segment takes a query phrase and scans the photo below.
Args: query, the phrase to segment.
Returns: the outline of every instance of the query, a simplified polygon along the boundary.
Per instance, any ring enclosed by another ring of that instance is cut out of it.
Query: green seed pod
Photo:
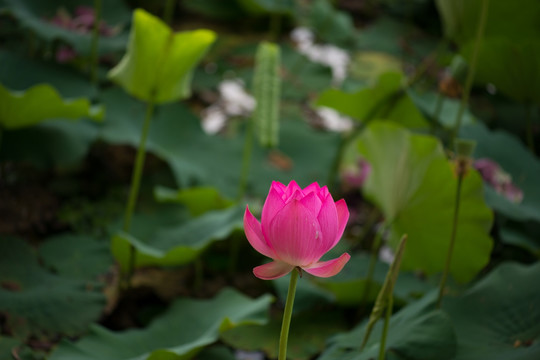
[[[281,81],[279,76],[280,56],[280,49],[278,45],[272,43],[262,42],[257,49],[253,85],[256,104],[255,110],[253,114],[257,135],[262,146],[274,147],[278,144],[279,132],[279,123],[280,91]]]

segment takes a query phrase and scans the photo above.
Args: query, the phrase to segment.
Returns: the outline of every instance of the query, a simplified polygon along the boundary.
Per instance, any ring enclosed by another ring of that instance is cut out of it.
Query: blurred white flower
[[[291,34],[292,40],[296,42],[299,52],[304,55],[313,62],[328,66],[332,70],[333,78],[333,83],[337,85],[341,84],[345,78],[347,73],[347,68],[350,61],[350,56],[345,50],[330,44],[322,45],[318,45],[313,42],[315,37],[312,31],[306,28],[301,27],[293,30]]]
[[[324,127],[329,130],[339,132],[343,132],[351,130],[353,127],[353,122],[349,117],[343,116],[338,112],[332,108],[324,107],[319,107],[315,110],[321,119]]]
[[[255,107],[255,99],[245,91],[243,81],[236,79],[225,80],[219,84],[218,88],[219,94],[219,100],[204,110],[201,115],[202,119],[202,127],[205,132],[209,134],[216,134],[224,127],[228,118],[232,116],[247,116],[251,114]]]
[[[385,245],[384,245],[380,248],[379,253],[379,259],[383,262],[389,264],[391,264],[393,261],[395,257],[395,255],[392,249],[389,247]]]

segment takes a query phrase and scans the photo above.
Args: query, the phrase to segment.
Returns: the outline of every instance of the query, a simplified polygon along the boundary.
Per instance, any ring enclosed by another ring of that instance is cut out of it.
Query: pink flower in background
[[[48,21],[57,26],[77,33],[86,34],[90,33],[93,29],[95,21],[95,12],[93,8],[88,6],[78,6],[74,11],[74,17],[68,11],[63,8],[58,9],[56,15]],[[68,46],[62,45],[56,50],[56,58],[59,63],[66,63],[76,58],[77,54],[74,49]],[[99,26],[99,31],[100,35],[107,37],[113,36],[117,34],[119,30],[109,26],[104,21],[100,21]]]
[[[346,253],[335,259],[327,261],[319,261],[323,255],[334,247],[339,241],[343,233],[349,217],[349,213],[345,200],[334,201],[326,186],[321,188],[316,182],[303,189],[293,180],[287,186],[273,181],[263,208],[260,222],[253,216],[247,207],[244,216],[244,229],[248,240],[255,250],[275,261],[253,268],[254,275],[261,279],[270,280],[284,276],[297,267],[315,276],[322,277],[329,277],[338,274],[351,257]]]
[[[363,186],[372,169],[368,161],[362,158],[357,161],[357,166],[353,168],[349,168],[345,169],[342,173],[342,177],[343,185],[347,188],[359,188]]]
[[[485,182],[486,182],[494,188],[496,192],[504,196],[509,200],[516,203],[520,203],[523,199],[523,191],[513,184],[511,175],[506,172],[493,160],[485,158],[481,158],[474,162],[474,166],[480,173]]]
[[[77,54],[71,47],[67,46],[60,46],[57,50],[55,55],[57,63],[66,63],[76,58]]]

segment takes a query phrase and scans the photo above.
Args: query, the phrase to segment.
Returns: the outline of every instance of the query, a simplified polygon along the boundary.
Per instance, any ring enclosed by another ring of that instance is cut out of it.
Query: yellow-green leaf
[[[194,68],[206,52],[217,36],[213,31],[203,29],[176,33],[158,18],[140,9],[134,11],[132,28],[127,52],[118,65],[109,72],[109,78],[121,86],[131,95],[143,101],[152,101],[156,103],[165,103],[189,97],[191,93],[190,84]]]

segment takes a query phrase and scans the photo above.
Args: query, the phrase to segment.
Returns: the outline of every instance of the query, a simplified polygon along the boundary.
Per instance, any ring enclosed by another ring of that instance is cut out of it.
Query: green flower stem
[[[437,308],[441,308],[442,299],[444,295],[444,292],[448,275],[450,269],[453,252],[455,244],[455,240],[457,232],[461,190],[464,174],[460,173],[458,174],[456,194],[451,235],[449,247],[448,249],[445,267],[443,273],[439,287],[439,292],[437,302]]]
[[[475,73],[478,54],[480,49],[487,19],[487,16],[489,4],[489,0],[483,0],[480,17],[477,29],[476,40],[471,59],[465,82],[460,105],[456,118],[453,130],[451,134],[450,145],[452,146],[456,137],[458,134],[461,127],[462,119],[465,109],[469,101],[469,97],[471,91]]]
[[[237,196],[237,200],[241,201],[245,194],[246,190],[251,161],[251,156],[253,145],[253,132],[254,134],[253,126],[254,118],[248,118],[246,126],[246,132],[245,136],[243,153],[241,174],[239,184],[239,191]]]
[[[279,353],[278,360],[286,360],[287,350],[288,337],[295,295],[299,272],[296,268],[291,273],[291,275],[286,303],[284,311],[282,326],[280,335],[279,348]]]
[[[125,213],[123,227],[124,232],[129,233],[131,225],[131,221],[138,196],[146,152],[146,143],[154,108],[154,100],[150,99],[147,104],[146,113],[144,121],[134,167],[132,175],[131,186]],[[129,264],[127,274],[127,280],[128,284],[134,270],[136,253],[134,246],[130,245],[130,253]]]
[[[164,22],[170,26],[171,25],[174,12],[175,4],[176,0],[166,0],[164,9],[163,18]]]
[[[94,0],[94,8],[95,14],[93,30],[92,35],[91,49],[90,60],[90,76],[91,82],[96,86],[98,82],[97,70],[98,66],[98,61],[99,53],[98,55],[99,33],[99,28],[101,20],[101,14],[102,0]]]
[[[384,360],[385,358],[386,342],[388,331],[390,319],[392,314],[393,306],[393,295],[391,292],[389,295],[384,322],[381,339],[380,345],[379,352],[378,360]]]

